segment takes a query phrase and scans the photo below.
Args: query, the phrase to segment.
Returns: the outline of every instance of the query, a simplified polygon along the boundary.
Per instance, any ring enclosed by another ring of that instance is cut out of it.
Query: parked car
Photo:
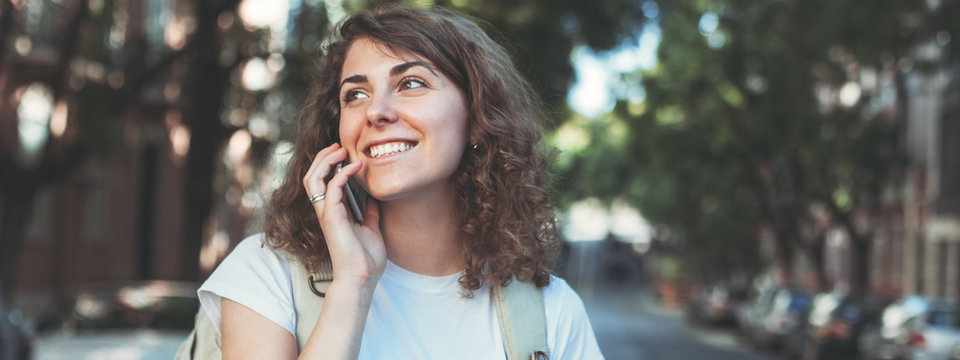
[[[809,323],[807,320],[807,316],[804,316],[802,321],[785,335],[783,339],[783,343],[780,349],[780,353],[787,359],[796,360],[809,360],[803,358],[804,352],[808,341]]]
[[[780,352],[786,359],[802,360],[809,336],[809,315],[813,305],[813,296],[811,296],[809,304],[799,316],[801,320],[783,336]]]
[[[686,315],[690,321],[701,324],[716,325],[731,324],[735,322],[735,310],[744,300],[746,291],[737,287],[719,283],[703,287],[694,298],[689,301],[686,310]]]
[[[776,287],[767,287],[753,293],[742,303],[735,309],[735,317],[737,325],[741,334],[744,339],[750,342],[751,338],[750,334],[757,325],[760,318],[759,314],[769,307],[772,302]]]
[[[856,359],[860,353],[858,340],[865,327],[869,324],[878,320],[880,310],[889,302],[879,298],[858,296],[850,296],[844,293],[833,292],[820,294],[815,297],[808,319],[806,337],[802,340],[803,346],[803,359]]]
[[[758,347],[777,347],[784,343],[785,336],[792,332],[794,328],[802,324],[804,316],[809,308],[812,299],[810,294],[801,290],[778,287],[772,287],[759,293],[756,297],[738,312],[738,323],[747,342]]]
[[[860,338],[860,345],[864,359],[876,359],[889,360],[900,359],[923,360],[947,360],[960,357],[957,347],[960,343],[960,313],[957,302],[947,300],[913,295],[896,301],[885,308],[878,324],[866,330]]]

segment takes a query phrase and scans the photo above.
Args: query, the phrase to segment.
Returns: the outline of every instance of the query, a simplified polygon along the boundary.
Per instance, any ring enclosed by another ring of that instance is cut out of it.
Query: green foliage
[[[812,204],[827,204],[837,217],[846,217],[855,209],[871,210],[879,206],[881,189],[897,181],[894,175],[904,164],[901,141],[905,101],[901,78],[914,62],[912,50],[934,38],[957,39],[957,1],[942,1],[936,9],[919,0],[877,1],[787,0],[681,0],[660,3],[658,65],[649,71],[626,75],[623,79],[638,79],[647,96],[642,107],[622,101],[613,113],[621,120],[600,119],[580,126],[585,129],[622,120],[629,128],[628,145],[622,148],[602,144],[601,130],[590,131],[589,146],[565,160],[563,169],[576,196],[627,197],[653,223],[667,225],[680,236],[687,260],[700,265],[702,272],[755,266],[758,257],[757,226],[770,226],[776,233],[778,259],[789,262],[795,249],[803,249],[809,239],[801,239],[799,228]],[[594,177],[590,169],[622,166],[613,182],[604,176]],[[701,26],[702,20],[716,18],[716,27]],[[608,148],[623,151],[620,155],[606,153]]]
[[[897,82],[905,71],[919,71],[937,65],[910,53],[917,45],[936,41],[960,41],[960,1],[888,0],[679,0],[659,3],[660,16],[654,22],[662,32],[657,68],[622,76],[627,86],[643,87],[647,99],[642,104],[621,101],[612,113],[593,120],[569,114],[564,99],[575,76],[570,61],[571,50],[582,44],[602,53],[636,38],[638,31],[649,21],[640,9],[644,1],[616,0],[593,2],[578,0],[408,0],[419,6],[445,6],[481,19],[482,26],[508,48],[549,107],[551,142],[561,150],[554,165],[559,177],[557,200],[562,204],[592,195],[608,202],[622,197],[640,208],[644,216],[679,233],[687,257],[706,271],[732,271],[740,267],[755,267],[758,258],[755,234],[758,225],[772,225],[778,233],[781,257],[802,246],[795,223],[812,203],[828,203],[841,215],[877,205],[880,191],[903,160],[898,143],[902,124],[902,84]],[[265,30],[245,29],[229,1],[221,2],[233,23],[223,28],[218,16],[195,20],[217,31],[214,41],[177,51],[131,37],[120,48],[110,45],[111,31],[120,23],[117,10],[129,5],[127,1],[103,0],[82,19],[81,30],[62,34],[78,40],[54,44],[67,53],[64,68],[74,57],[96,63],[126,79],[119,87],[102,80],[76,85],[68,72],[56,81],[58,98],[71,98],[71,123],[76,123],[84,147],[105,156],[129,146],[125,131],[144,124],[124,124],[128,110],[155,106],[149,100],[184,111],[192,104],[208,104],[218,116],[200,117],[194,121],[222,122],[224,133],[248,126],[253,114],[276,126],[278,134],[253,136],[255,157],[267,157],[272,142],[293,137],[295,117],[307,91],[318,47],[330,28],[325,1],[306,1],[293,13],[277,87],[261,92],[245,91],[239,85],[240,65],[248,58],[269,56]],[[218,48],[217,60],[226,79],[216,78],[197,66],[198,51]],[[850,104],[837,103],[837,92],[847,84],[860,84],[861,96]],[[223,98],[207,99],[199,83],[225,80]],[[208,143],[219,149],[227,135],[213,130],[212,140],[194,130],[194,145]],[[394,1],[388,0],[343,0],[347,12]],[[716,29],[700,29],[704,14],[717,17]],[[65,20],[80,6],[63,6]],[[185,2],[184,10],[192,10],[203,2]],[[168,84],[179,96],[167,97]],[[175,55],[176,61],[164,63],[162,58]],[[142,123],[163,121],[154,117]],[[870,87],[867,76],[876,79]]]
[[[628,142],[629,126],[620,118],[611,116],[590,120],[577,116],[566,122],[546,140],[558,149],[558,156],[553,165],[553,172],[559,174],[559,191],[556,195],[556,200],[561,207],[581,199],[592,196],[608,203],[617,198],[623,181],[635,176],[630,167],[622,166],[626,162],[625,153]]]

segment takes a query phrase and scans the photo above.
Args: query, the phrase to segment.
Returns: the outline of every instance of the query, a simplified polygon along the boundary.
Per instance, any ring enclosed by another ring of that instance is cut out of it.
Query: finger
[[[339,143],[333,143],[325,147],[315,154],[314,153],[313,159],[315,160],[322,157],[327,155],[332,152],[342,147]]]
[[[338,143],[334,143],[322,149],[313,156],[311,166],[308,171],[312,170],[321,163],[322,159],[328,156],[337,150],[341,148],[341,147]]]
[[[334,205],[333,208],[344,209],[344,215],[346,212],[345,208],[341,202],[343,198],[343,190],[350,176],[351,176],[358,172],[361,166],[361,163],[352,163],[342,168],[339,172],[335,173],[331,179],[326,185],[326,196],[324,200],[325,205]]]
[[[338,144],[334,144],[322,150],[315,155],[311,164],[307,171],[307,174],[312,174],[325,173],[329,172],[329,158],[332,156],[336,156],[337,151],[342,150]]]
[[[314,162],[311,167],[305,175],[303,180],[305,188],[309,194],[324,193],[326,188],[325,181],[329,176],[334,165],[345,160],[347,155],[345,150],[341,149],[337,149],[322,157],[318,157]]]

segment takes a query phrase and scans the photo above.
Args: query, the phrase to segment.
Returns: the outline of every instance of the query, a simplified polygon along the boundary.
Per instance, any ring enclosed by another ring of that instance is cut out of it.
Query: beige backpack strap
[[[182,342],[174,357],[177,360],[193,360],[222,359],[221,346],[221,336],[207,314],[201,308],[197,313],[195,319],[195,327],[186,340]]]
[[[324,300],[325,293],[332,280],[332,266],[328,263],[321,267],[322,271],[315,274],[309,273],[305,265],[294,256],[288,256],[289,262],[296,320],[296,336],[298,347],[298,352],[303,349],[320,315]]]
[[[524,359],[547,360],[546,331],[546,324],[543,295],[541,289],[529,282],[523,282],[513,279],[506,287],[493,287],[492,293],[499,318],[508,360],[520,360]]]
[[[177,360],[190,360],[196,345],[196,328],[190,332],[188,336],[181,344],[176,351],[174,359]]]

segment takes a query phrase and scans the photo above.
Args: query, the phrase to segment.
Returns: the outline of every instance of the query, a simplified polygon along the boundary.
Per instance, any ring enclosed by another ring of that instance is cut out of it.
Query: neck
[[[444,191],[381,203],[381,229],[383,233],[388,259],[404,269],[417,273],[435,276],[448,275],[463,270],[465,262],[459,237],[459,223],[454,204],[455,192],[452,188]]]

